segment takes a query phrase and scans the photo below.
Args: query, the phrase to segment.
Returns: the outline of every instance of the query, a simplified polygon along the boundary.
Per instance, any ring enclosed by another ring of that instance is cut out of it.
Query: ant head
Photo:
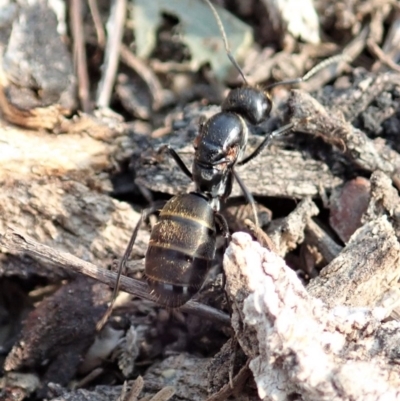
[[[257,125],[264,121],[269,117],[272,107],[272,101],[269,92],[264,90],[248,86],[238,88],[231,90],[221,106],[222,111],[233,112],[243,116],[247,121],[254,125]]]

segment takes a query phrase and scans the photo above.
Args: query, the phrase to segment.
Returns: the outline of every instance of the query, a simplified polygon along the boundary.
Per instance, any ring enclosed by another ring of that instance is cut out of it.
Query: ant
[[[151,214],[160,209],[159,219],[152,230],[148,247],[145,257],[145,273],[150,292],[154,296],[154,300],[161,305],[172,308],[180,307],[195,295],[202,286],[215,256],[216,248],[217,226],[225,238],[229,240],[229,231],[227,221],[220,212],[220,204],[230,196],[234,179],[237,181],[247,200],[252,206],[255,226],[259,225],[253,197],[236,172],[235,167],[244,165],[259,155],[274,137],[284,134],[294,128],[295,124],[290,123],[270,133],[250,155],[243,157],[248,139],[248,123],[257,126],[269,118],[273,104],[269,90],[278,85],[291,85],[306,81],[319,70],[343,57],[335,56],[322,62],[301,78],[279,82],[271,85],[264,89],[250,86],[247,82],[243,72],[231,53],[225,31],[219,15],[210,0],[205,0],[213,12],[223,39],[226,52],[228,57],[243,79],[245,85],[230,91],[221,106],[221,111],[200,125],[199,133],[194,142],[195,153],[191,172],[174,149],[167,145],[159,149],[159,153],[168,151],[179,167],[194,182],[195,190],[191,193],[175,195],[161,207],[155,204],[150,208],[144,210],[133,232],[127,248],[119,264],[119,269],[113,295],[112,302],[106,314],[105,319],[109,316],[119,285],[120,278],[133,247],[140,225]]]

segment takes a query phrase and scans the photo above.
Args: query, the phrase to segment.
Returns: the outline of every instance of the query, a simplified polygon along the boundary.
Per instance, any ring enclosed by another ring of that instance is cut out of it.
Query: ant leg
[[[260,154],[264,148],[268,145],[273,138],[281,135],[289,131],[294,127],[294,123],[290,123],[270,133],[261,143],[251,154],[240,161],[236,163],[236,165],[240,166],[246,164]]]
[[[232,167],[232,170],[233,174],[241,189],[241,190],[245,197],[247,201],[251,206],[253,212],[254,218],[254,222],[256,226],[259,226],[258,216],[257,212],[254,198],[250,192],[247,188],[242,180],[234,169]]]
[[[225,239],[225,246],[224,253],[229,245],[230,239],[229,229],[228,224],[224,216],[221,214],[217,212],[215,215],[215,219],[217,223],[220,228]],[[223,277],[222,286],[222,287],[225,293],[225,296],[227,304],[230,310],[230,313],[232,313],[232,309],[230,301],[227,293],[225,289],[226,287],[226,276],[224,270],[222,272]]]
[[[159,210],[163,207],[166,202],[164,200],[159,202],[155,202],[151,207],[147,208],[142,211],[141,216],[134,229],[127,247],[122,257],[119,262],[118,267],[118,271],[110,305],[100,321],[96,324],[96,330],[100,331],[104,326],[112,312],[113,307],[116,299],[117,294],[119,290],[119,286],[122,274],[125,269],[126,264],[129,257],[131,253],[140,227],[147,217]]]
[[[163,152],[168,151],[169,153],[175,161],[182,172],[186,175],[193,181],[193,177],[192,174],[185,164],[181,158],[176,152],[170,145],[163,145],[162,147],[158,149],[157,153],[160,154],[165,153]]]
[[[227,221],[223,215],[221,213],[217,212],[216,211],[215,218],[215,219],[218,225],[221,230],[222,234],[226,241],[226,247],[229,245],[230,237],[229,229]]]

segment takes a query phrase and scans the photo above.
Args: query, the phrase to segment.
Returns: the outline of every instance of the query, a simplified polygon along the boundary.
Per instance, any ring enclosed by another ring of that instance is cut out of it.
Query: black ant
[[[173,196],[161,209],[158,221],[153,228],[145,258],[145,273],[148,284],[155,301],[161,305],[173,308],[180,307],[195,295],[202,286],[215,256],[216,248],[217,225],[225,238],[230,237],[226,220],[220,213],[220,203],[231,195],[233,180],[235,179],[252,207],[256,226],[258,222],[254,199],[235,170],[235,166],[245,165],[259,154],[268,144],[273,137],[286,133],[294,127],[294,123],[290,123],[269,134],[251,154],[244,158],[244,154],[248,139],[248,124],[258,125],[268,119],[272,108],[270,89],[278,85],[292,85],[306,80],[328,64],[339,60],[337,56],[327,60],[318,65],[302,78],[275,83],[265,89],[253,87],[248,84],[242,71],[230,51],[224,28],[216,10],[209,0],[205,0],[212,10],[222,35],[227,55],[244,80],[244,86],[231,90],[221,106],[221,111],[199,126],[199,133],[194,142],[195,154],[191,172],[177,153],[168,145],[161,148],[159,152],[168,151],[183,172],[194,182],[195,188],[194,192]],[[140,226],[146,217],[160,208],[154,206],[144,211],[134,230],[127,248],[119,265],[119,270],[113,296],[113,302],[117,292],[121,273],[131,252]],[[110,306],[107,316],[112,311]]]

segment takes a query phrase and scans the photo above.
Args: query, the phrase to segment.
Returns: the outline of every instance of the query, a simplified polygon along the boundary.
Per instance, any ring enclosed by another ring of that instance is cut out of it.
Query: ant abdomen
[[[191,193],[174,196],[160,212],[159,220],[152,231],[148,248],[145,259],[145,273],[151,292],[157,303],[169,307],[175,308],[184,304],[196,294],[203,284],[215,256],[216,244],[216,232],[214,212],[206,198],[196,193]]]
[[[248,86],[237,88],[230,91],[221,106],[222,111],[227,112],[232,112],[236,113],[244,118],[253,125],[258,125],[269,117],[272,107],[272,101],[268,92],[261,89]]]

